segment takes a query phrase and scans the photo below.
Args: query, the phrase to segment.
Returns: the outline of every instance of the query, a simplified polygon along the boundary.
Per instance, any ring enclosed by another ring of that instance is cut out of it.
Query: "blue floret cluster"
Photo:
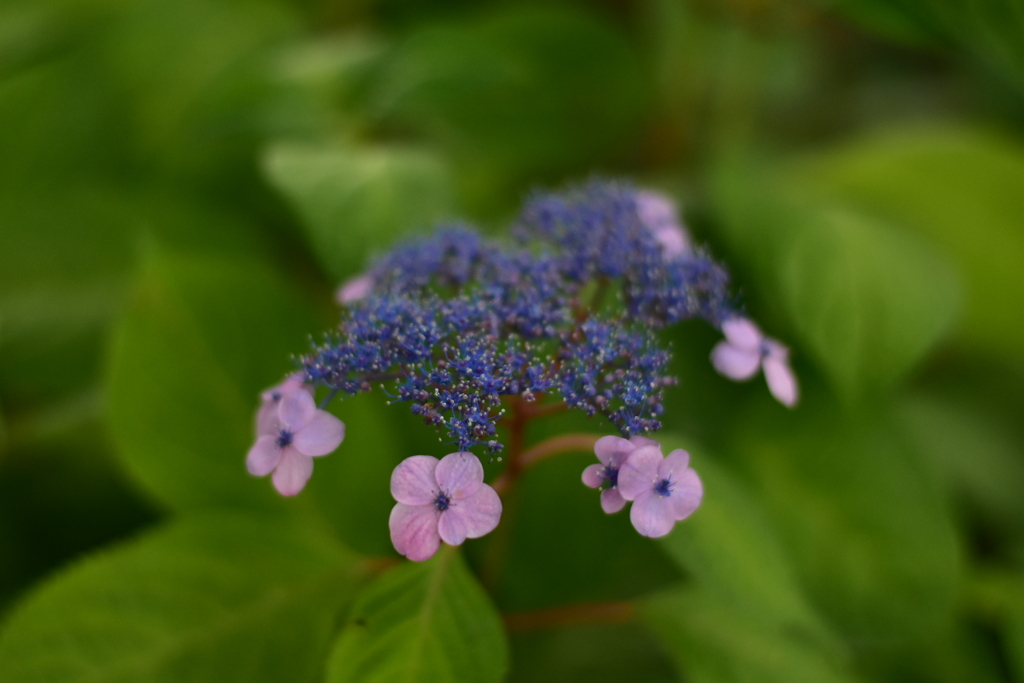
[[[559,194],[536,194],[528,199],[507,241],[486,238],[466,225],[441,226],[432,235],[406,241],[378,259],[366,273],[373,285],[366,297],[345,306],[341,323],[300,360],[307,383],[329,386],[332,395],[353,395],[382,385],[393,401],[410,403],[412,412],[444,432],[461,452],[480,445],[493,454],[503,449],[496,431],[508,401],[564,401],[567,407],[607,418],[627,437],[659,430],[663,388],[675,381],[665,374],[671,356],[654,335],[658,328],[697,316],[717,326],[735,312],[727,291],[728,273],[701,250],[667,257],[637,211],[637,190],[624,183],[594,180]]]

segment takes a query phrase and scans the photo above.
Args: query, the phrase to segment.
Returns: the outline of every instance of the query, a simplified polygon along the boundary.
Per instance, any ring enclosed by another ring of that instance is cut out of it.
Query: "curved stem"
[[[568,452],[591,451],[601,435],[584,433],[557,435],[525,451],[518,451],[516,456],[510,458],[509,463],[504,473],[493,482],[492,486],[500,495],[508,490],[519,477],[524,469],[552,456]]]

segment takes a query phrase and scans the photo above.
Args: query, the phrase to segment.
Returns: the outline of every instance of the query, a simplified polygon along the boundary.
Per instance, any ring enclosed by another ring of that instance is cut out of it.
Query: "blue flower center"
[[[619,470],[620,469],[607,465],[602,473],[602,477],[607,481],[610,487],[616,487]]]
[[[280,400],[282,395],[279,391],[274,391],[271,393],[271,397],[274,402],[276,402]]]
[[[656,494],[665,497],[669,497],[674,487],[673,482],[668,478],[658,480],[653,489]]]
[[[451,498],[443,492],[439,491],[432,503],[439,512],[445,512],[450,506]]]
[[[294,436],[292,432],[286,429],[281,429],[277,438],[276,443],[279,448],[284,448],[292,444]]]

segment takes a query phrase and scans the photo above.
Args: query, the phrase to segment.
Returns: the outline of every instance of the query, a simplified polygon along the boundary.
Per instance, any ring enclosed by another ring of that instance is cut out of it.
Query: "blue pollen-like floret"
[[[445,512],[450,506],[451,498],[443,492],[438,492],[432,503],[439,512]]]
[[[285,429],[281,429],[276,439],[276,445],[280,448],[284,448],[290,445],[293,441],[294,435],[290,430]]]
[[[674,489],[674,484],[670,479],[666,478],[656,482],[653,490],[657,494],[663,497],[669,497]]]
[[[617,481],[620,469],[607,465],[602,473],[602,477],[607,481],[610,488],[613,488],[617,486]]]
[[[403,242],[377,260],[366,273],[374,285],[368,297],[345,307],[341,324],[301,359],[306,381],[331,388],[332,394],[353,395],[383,384],[392,402],[405,402],[426,423],[442,429],[461,452],[479,445],[494,453],[502,449],[496,430],[508,396],[530,401],[552,394],[572,408],[608,418],[626,437],[659,430],[663,389],[675,383],[666,373],[670,356],[653,331],[685,318],[701,317],[716,325],[734,313],[727,293],[728,273],[701,251],[666,259],[652,233],[639,219],[635,190],[623,183],[592,181],[561,194],[531,196],[516,223],[512,245],[484,237],[466,225],[443,226],[429,236]]]

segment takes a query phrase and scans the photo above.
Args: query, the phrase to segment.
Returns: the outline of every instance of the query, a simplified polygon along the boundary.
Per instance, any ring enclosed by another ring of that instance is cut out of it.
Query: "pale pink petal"
[[[316,405],[312,396],[304,391],[292,391],[282,395],[278,409],[278,414],[281,421],[286,427],[295,432],[303,428],[308,422],[312,420],[317,411]]]
[[[440,545],[440,537],[438,533],[438,518],[440,514],[432,505],[409,505],[397,503],[392,510],[389,519],[390,534],[393,545],[399,553],[414,561],[425,561],[436,553]]]
[[[299,452],[311,456],[320,456],[328,454],[334,451],[344,439],[345,431],[345,425],[341,420],[325,411],[317,410],[311,420],[303,427],[294,433],[293,444]]]
[[[763,370],[770,392],[779,402],[788,407],[794,407],[799,398],[799,391],[796,378],[792,370],[786,361],[772,356],[767,356],[763,362]]]
[[[294,496],[302,490],[313,473],[313,462],[311,457],[300,453],[292,445],[282,449],[281,459],[272,477],[273,483],[278,492],[285,496]]]
[[[270,398],[262,401],[256,415],[256,430],[257,436],[276,434],[280,431],[281,424],[278,418],[278,411],[279,399]]]
[[[441,512],[438,524],[438,532],[442,540],[449,545],[459,545],[467,538],[478,538],[492,531],[499,523],[502,510],[501,500],[492,487],[482,483],[474,494],[466,498],[451,501],[447,510]]]
[[[625,506],[626,501],[619,492],[617,488],[610,488],[602,491],[600,497],[602,509],[608,514],[612,514],[621,510]]]
[[[601,463],[615,467],[619,467],[625,459],[637,446],[630,441],[614,435],[609,435],[600,438],[595,443],[594,448],[595,454]]]
[[[675,514],[672,503],[671,498],[649,491],[636,499],[631,508],[630,519],[633,525],[641,535],[654,538],[660,537],[669,533],[675,524]]]
[[[682,449],[675,449],[659,464],[658,471],[658,476],[662,479],[667,479],[671,478],[673,474],[679,475],[688,469],[690,457],[689,453]]]
[[[369,294],[373,286],[373,280],[371,276],[367,275],[362,275],[351,279],[342,284],[338,289],[335,296],[336,300],[339,304],[344,305],[363,299]]]
[[[740,317],[734,317],[722,323],[722,331],[728,341],[733,345],[741,349],[759,351],[764,336],[756,324],[746,318]]]
[[[660,193],[649,191],[639,191],[635,196],[638,217],[646,227],[653,228],[666,223],[677,223],[677,207],[671,199]]]
[[[685,253],[689,250],[689,240],[681,227],[674,224],[666,224],[655,229],[653,233],[655,238],[662,250],[663,256],[668,259],[675,258]]]
[[[271,435],[264,435],[259,437],[248,453],[246,463],[248,472],[255,476],[265,476],[274,470],[281,458],[281,450],[276,443],[276,437]]]
[[[759,352],[739,348],[723,340],[715,346],[711,355],[712,364],[719,373],[736,381],[742,381],[750,379],[757,371],[760,365],[761,357]]]
[[[645,491],[650,491],[657,479],[658,466],[664,460],[659,448],[649,446],[639,448],[633,451],[619,470],[617,483],[617,487],[624,500],[634,500]]]
[[[660,448],[659,442],[653,439],[639,435],[635,435],[630,437],[629,441],[636,447],[653,446]]]
[[[484,476],[484,470],[478,458],[470,452],[458,452],[447,455],[440,460],[434,473],[435,479],[440,490],[453,498],[464,498],[473,495],[482,484]]]
[[[693,469],[688,469],[680,475],[674,478],[674,486],[670,497],[676,521],[683,520],[699,507],[703,496],[703,488],[701,480]]]
[[[435,471],[438,465],[438,460],[432,456],[418,455],[404,459],[393,471],[390,486],[391,493],[395,500],[406,505],[430,505],[436,497],[439,489],[435,476]]]
[[[605,465],[599,464],[594,464],[585,468],[582,474],[582,480],[585,485],[591,488],[599,488],[605,483],[605,479],[603,475],[605,471]]]

